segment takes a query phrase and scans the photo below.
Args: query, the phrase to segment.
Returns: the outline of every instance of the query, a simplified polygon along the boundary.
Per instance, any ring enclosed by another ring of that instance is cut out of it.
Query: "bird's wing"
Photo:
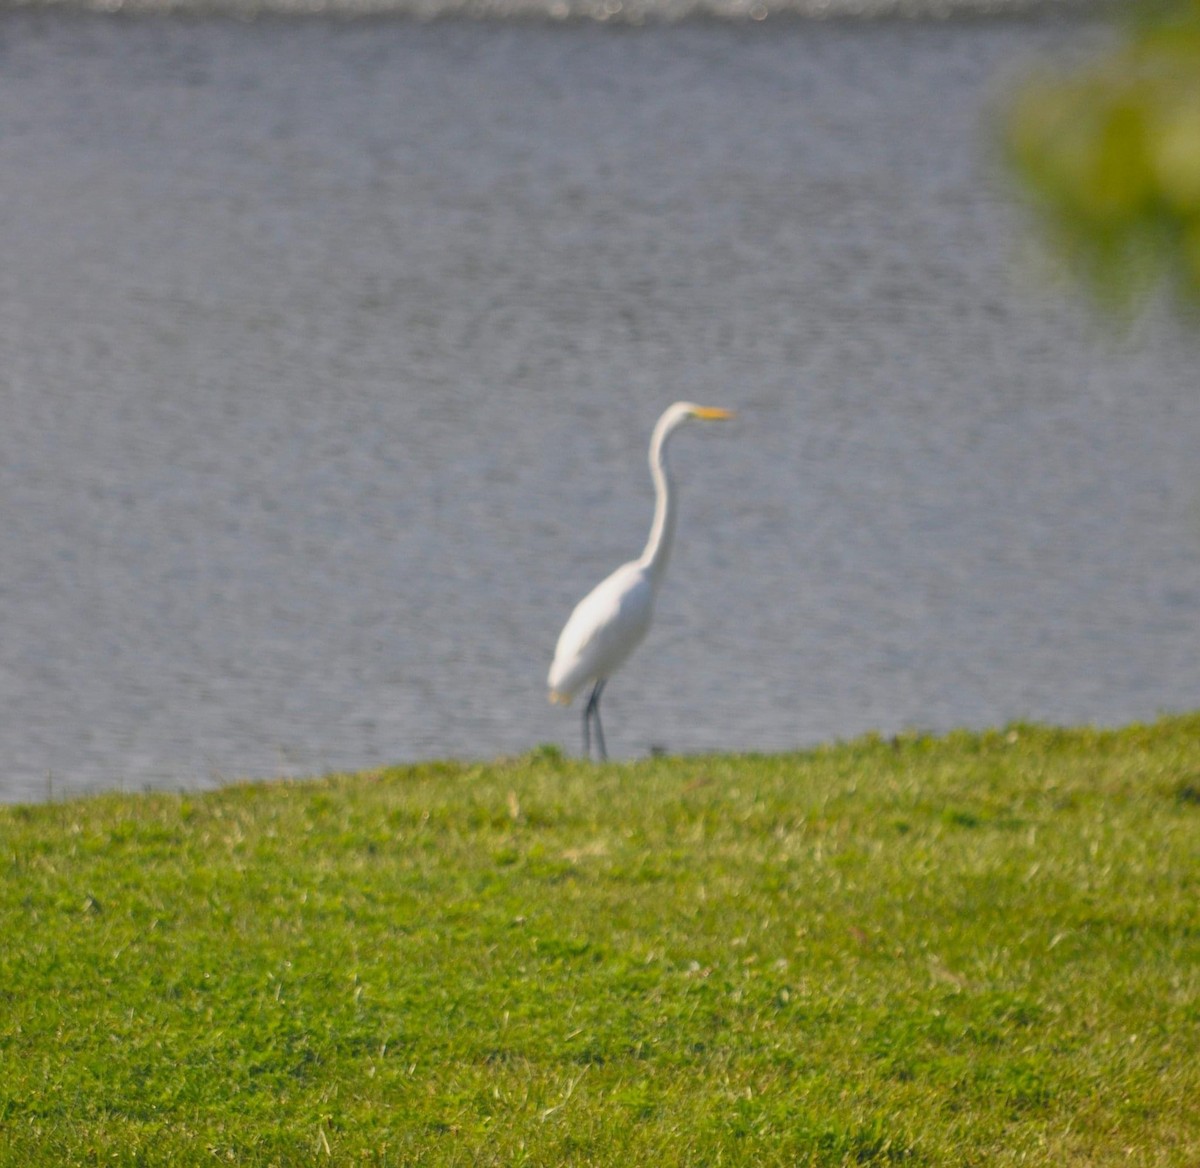
[[[646,574],[635,563],[625,565],[595,587],[576,607],[560,635],[550,673],[550,689],[568,698],[589,681],[605,677],[619,667],[644,636],[650,621],[653,599],[652,587]]]

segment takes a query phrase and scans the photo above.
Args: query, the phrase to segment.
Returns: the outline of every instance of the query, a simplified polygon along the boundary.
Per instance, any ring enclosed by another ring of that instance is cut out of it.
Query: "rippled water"
[[[805,20],[941,19],[985,16],[1087,14],[1101,7],[1096,0],[12,0],[4,6],[36,11],[147,15],[226,16],[252,20],[262,16],[331,16],[339,19],[402,15],[420,20],[447,19],[579,21],[638,27],[645,24],[668,24],[701,18],[738,22],[798,18]]]
[[[1196,347],[1169,321],[1155,319],[1118,344],[1068,300],[1024,278],[1009,195],[988,157],[983,114],[997,81],[1031,52],[1071,43],[1081,30],[1038,19],[699,24],[634,29],[570,23],[95,18],[33,12],[0,17],[0,498],[0,796],[25,799],[89,788],[193,785],[437,756],[493,756],[552,741],[577,750],[578,714],[548,707],[543,684],[554,637],[577,597],[643,544],[652,506],[644,448],[656,414],[678,397],[737,408],[738,423],[679,435],[672,452],[682,495],[679,539],[654,630],[605,697],[610,751],[776,749],[863,732],[1037,720],[1118,722],[1197,704],[1200,630]]]

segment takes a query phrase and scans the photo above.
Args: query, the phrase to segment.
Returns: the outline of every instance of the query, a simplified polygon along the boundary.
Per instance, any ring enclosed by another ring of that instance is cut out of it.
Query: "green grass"
[[[203,795],[115,795],[0,811],[0,1164],[784,1165],[1181,1166],[1200,1165],[1200,715],[1112,732],[1017,727],[995,733],[865,740],[794,755],[664,759],[594,768],[547,750],[489,765],[432,764],[310,782],[242,785]]]

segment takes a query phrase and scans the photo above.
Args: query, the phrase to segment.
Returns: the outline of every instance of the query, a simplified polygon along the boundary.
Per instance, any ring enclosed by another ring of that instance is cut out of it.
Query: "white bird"
[[[550,702],[566,704],[590,682],[593,686],[583,713],[583,748],[585,757],[590,757],[590,723],[594,718],[600,758],[607,759],[599,708],[601,694],[609,677],[621,666],[644,637],[650,625],[655,597],[663,578],[673,538],[676,515],[673,487],[665,455],[667,441],[674,431],[687,420],[724,420],[734,417],[730,410],[679,402],[669,407],[656,422],[650,442],[649,461],[656,494],[655,512],[647,544],[640,557],[619,567],[578,603],[559,636],[548,678]]]

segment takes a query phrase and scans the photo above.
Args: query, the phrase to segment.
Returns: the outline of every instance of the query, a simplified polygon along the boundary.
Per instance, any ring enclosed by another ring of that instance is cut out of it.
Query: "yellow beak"
[[[735,417],[734,412],[730,410],[716,407],[698,407],[693,411],[693,416],[698,419],[705,420],[728,420]]]

